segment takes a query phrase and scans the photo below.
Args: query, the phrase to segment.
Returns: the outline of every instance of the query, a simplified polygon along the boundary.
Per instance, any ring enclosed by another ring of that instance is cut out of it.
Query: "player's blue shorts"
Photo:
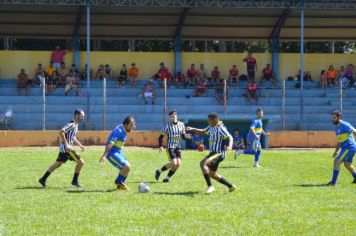
[[[123,153],[119,152],[112,152],[114,153],[109,153],[107,156],[107,160],[114,166],[119,169],[121,169],[128,165],[128,161]]]
[[[255,150],[259,148],[260,144],[260,140],[247,140],[247,149],[250,150]]]
[[[354,155],[355,155],[356,151],[356,149],[341,149],[340,153],[339,154],[336,159],[338,159],[343,162],[348,162],[352,163]]]

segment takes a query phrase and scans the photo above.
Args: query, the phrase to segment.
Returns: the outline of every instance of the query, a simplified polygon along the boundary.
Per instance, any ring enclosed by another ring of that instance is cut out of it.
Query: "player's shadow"
[[[131,184],[130,183],[136,184],[134,183],[140,183],[144,182],[148,184],[156,184],[160,182],[154,181],[128,181],[127,183]]]
[[[197,191],[188,191],[186,192],[154,192],[153,194],[159,195],[163,195],[178,196],[182,196],[193,197],[198,194],[200,193]]]
[[[251,167],[243,166],[222,166],[218,168],[227,169],[240,169],[249,168]]]
[[[108,193],[117,191],[117,189],[101,190],[92,190],[81,189],[77,190],[68,190],[65,192],[73,194],[88,193]]]
[[[306,187],[304,188],[313,187],[330,187],[329,185],[325,184],[297,184],[292,186],[299,187]]]
[[[14,189],[19,190],[37,190],[44,189],[42,190],[47,189],[66,189],[63,187],[50,187],[34,186],[25,186],[21,187],[17,187]]]

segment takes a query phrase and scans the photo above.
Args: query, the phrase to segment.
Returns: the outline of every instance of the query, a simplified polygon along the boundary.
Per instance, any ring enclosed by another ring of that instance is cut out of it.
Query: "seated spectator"
[[[40,62],[35,70],[35,76],[34,80],[35,84],[40,86],[41,87],[45,86],[45,79],[46,77],[45,72],[43,68],[41,63]]]
[[[240,135],[239,129],[235,129],[233,135],[233,149],[245,149],[245,144],[244,139],[242,135]]]
[[[218,102],[222,105],[224,105],[224,89],[225,85],[224,84],[224,80],[222,79],[220,79],[219,82],[216,87],[215,92],[215,97]],[[227,95],[228,91],[228,87],[226,87],[226,100],[228,97]]]
[[[131,80],[131,86],[134,87],[135,87],[137,83],[137,79],[139,71],[138,68],[137,68],[135,63],[133,63],[132,62],[131,67],[128,72],[129,79]]]
[[[78,69],[77,69],[75,64],[72,64],[72,66],[70,70],[69,69],[69,73],[71,73],[73,77],[74,76],[76,79],[76,83],[78,83],[80,77],[80,73]]]
[[[120,68],[120,73],[118,78],[118,82],[117,83],[118,87],[120,87],[126,84],[127,82],[128,76],[128,72],[126,68],[126,64],[123,64],[121,70]]]
[[[243,96],[248,98],[250,104],[253,104],[253,100],[255,100],[254,104],[255,102],[256,106],[260,95],[260,91],[257,85],[254,81],[253,79],[250,79],[248,84],[246,88],[246,92]]]
[[[202,97],[206,95],[207,86],[206,84],[206,80],[204,79],[200,79],[198,85],[197,83],[196,89],[192,96],[195,97]],[[190,96],[188,95],[185,97],[189,98]]]
[[[204,64],[200,64],[200,66],[198,70],[197,71],[197,83],[200,83],[202,80],[206,82],[208,78],[208,73],[206,69],[205,68]]]
[[[182,87],[185,86],[186,82],[184,74],[180,72],[177,72],[176,75],[172,79],[175,84],[176,88]]]
[[[194,86],[192,85],[197,84],[197,75],[198,71],[195,68],[195,64],[191,64],[191,66],[187,71],[187,75],[186,79],[185,84],[184,86],[186,87],[187,85]]]
[[[70,72],[66,79],[66,85],[64,90],[65,94],[65,96],[67,96],[69,91],[73,89],[75,92],[76,96],[80,95],[79,94],[78,91],[77,80],[73,73],[74,72]]]
[[[29,78],[24,69],[23,68],[20,70],[20,74],[17,75],[18,84],[17,85],[17,91],[18,95],[20,95],[20,91],[23,90],[24,90],[24,96],[27,96],[29,89],[30,84],[29,83]]]
[[[154,104],[156,96],[155,90],[153,84],[153,83],[151,80],[149,81],[143,86],[142,90],[142,94],[141,94],[145,104],[147,105],[147,98],[152,98],[152,105]]]
[[[113,72],[109,64],[106,64],[105,67],[105,71],[106,77],[108,80],[112,80],[113,78]]]
[[[231,69],[229,71],[229,82],[231,86],[233,82],[236,82],[237,83],[237,87],[239,87],[239,72],[236,65],[233,65]]]
[[[327,82],[329,87],[334,87],[332,86],[337,85],[337,72],[334,68],[333,65],[330,65],[327,71]]]
[[[204,135],[196,133],[197,132],[192,132],[190,133],[191,135],[191,139],[190,148],[193,149],[197,149],[199,145],[204,143]]]
[[[348,87],[351,88],[352,88],[355,82],[353,76],[354,72],[354,68],[353,64],[349,64],[347,67],[345,74],[345,77],[348,79],[349,83]]]
[[[311,72],[310,71],[306,71],[305,74],[304,81],[313,81],[311,76]]]
[[[104,65],[101,64],[98,69],[96,73],[96,79],[98,80],[102,80],[106,77]]]
[[[159,83],[161,88],[163,88],[163,86],[164,80],[169,81],[170,75],[170,73],[168,69],[162,61],[160,64],[160,68],[156,74],[155,75],[155,79],[158,79]]]
[[[345,66],[341,66],[337,73],[337,79],[340,83],[341,85],[341,82],[343,86],[346,87],[347,87],[349,81],[348,80],[346,77],[346,71]]]
[[[220,79],[220,69],[219,71],[218,66],[215,66],[211,73],[211,77],[209,81],[210,86],[215,85],[217,84]]]
[[[325,70],[322,70],[320,76],[320,87],[323,88],[327,88],[328,86],[328,82],[327,75]]]
[[[261,85],[262,87],[265,81],[271,81],[275,87],[275,84],[276,86],[277,80],[275,78],[273,71],[270,65],[271,64],[267,64],[265,68],[262,71]]]
[[[81,78],[83,80],[87,80],[87,63],[82,71]],[[89,73],[90,79],[93,79],[93,72],[91,68],[89,68]]]
[[[58,83],[58,78],[57,74],[56,69],[53,65],[53,63],[51,62],[47,69],[46,74],[47,72],[46,83],[46,93],[47,95],[49,90],[49,94],[54,95],[54,90],[56,87]]]
[[[60,68],[58,72],[59,77],[58,81],[58,85],[62,86],[66,86],[67,77],[68,73],[64,62],[62,62]]]

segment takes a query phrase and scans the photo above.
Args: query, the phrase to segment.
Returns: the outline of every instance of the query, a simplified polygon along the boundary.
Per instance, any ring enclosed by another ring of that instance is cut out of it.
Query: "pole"
[[[300,37],[300,71],[301,69],[300,76],[300,100],[300,122],[302,123],[304,119],[304,99],[303,95],[304,85],[304,1],[301,3],[303,4],[303,8],[301,10],[301,21],[300,32],[301,30]]]
[[[285,101],[286,93],[285,80],[283,80],[282,83],[282,130],[285,130],[286,128],[286,112]]]
[[[343,113],[343,83],[341,79],[339,83],[340,83],[340,111],[342,115]]]
[[[106,86],[106,77],[104,77],[103,82],[103,119],[102,117],[103,121],[103,130],[106,130],[106,119],[107,101]]]
[[[87,87],[89,90],[90,86],[90,4],[89,0],[87,0],[86,7],[86,44],[86,56],[87,66],[86,70],[87,78]]]
[[[167,80],[168,79],[164,78],[164,92],[163,96],[164,100],[163,109],[163,125],[164,127],[166,122],[166,118],[167,102]]]
[[[225,78],[224,80],[224,114],[226,117],[227,113],[227,83]]]
[[[46,82],[44,78],[43,77],[44,81],[42,84],[43,88],[42,86],[42,103],[43,101],[42,108],[42,117],[43,115],[42,124],[42,130],[45,131],[46,129],[46,95],[45,97],[46,92],[45,87],[46,89]]]

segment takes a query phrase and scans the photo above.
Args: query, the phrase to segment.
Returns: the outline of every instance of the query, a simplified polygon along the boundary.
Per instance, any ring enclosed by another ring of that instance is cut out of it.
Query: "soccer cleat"
[[[327,186],[335,186],[335,183],[331,181],[330,182],[325,185]]]
[[[231,185],[233,186],[229,188],[229,192],[232,192],[236,190],[238,188],[234,185]]]
[[[79,182],[75,182],[73,181],[70,183],[74,186],[78,187],[79,188],[83,187]]]
[[[125,191],[129,190],[128,186],[124,183],[118,183],[117,185],[117,189],[120,190],[124,190]]]
[[[252,166],[255,168],[260,168],[261,166],[257,163],[256,163]]]
[[[236,161],[237,156],[240,156],[238,155],[243,154],[243,150],[241,150],[237,149],[235,152],[235,153],[234,157]]]
[[[210,194],[214,192],[215,191],[215,187],[213,186],[208,186],[206,193],[206,194]]]
[[[38,181],[42,186],[44,189],[46,186],[46,180],[45,180],[42,178],[41,177]]]
[[[356,184],[356,179],[354,179],[354,181],[352,183]]]
[[[161,173],[160,172],[159,170],[156,170],[155,177],[156,180],[158,181]]]
[[[163,183],[168,183],[169,182],[169,178],[165,177],[163,180]]]

